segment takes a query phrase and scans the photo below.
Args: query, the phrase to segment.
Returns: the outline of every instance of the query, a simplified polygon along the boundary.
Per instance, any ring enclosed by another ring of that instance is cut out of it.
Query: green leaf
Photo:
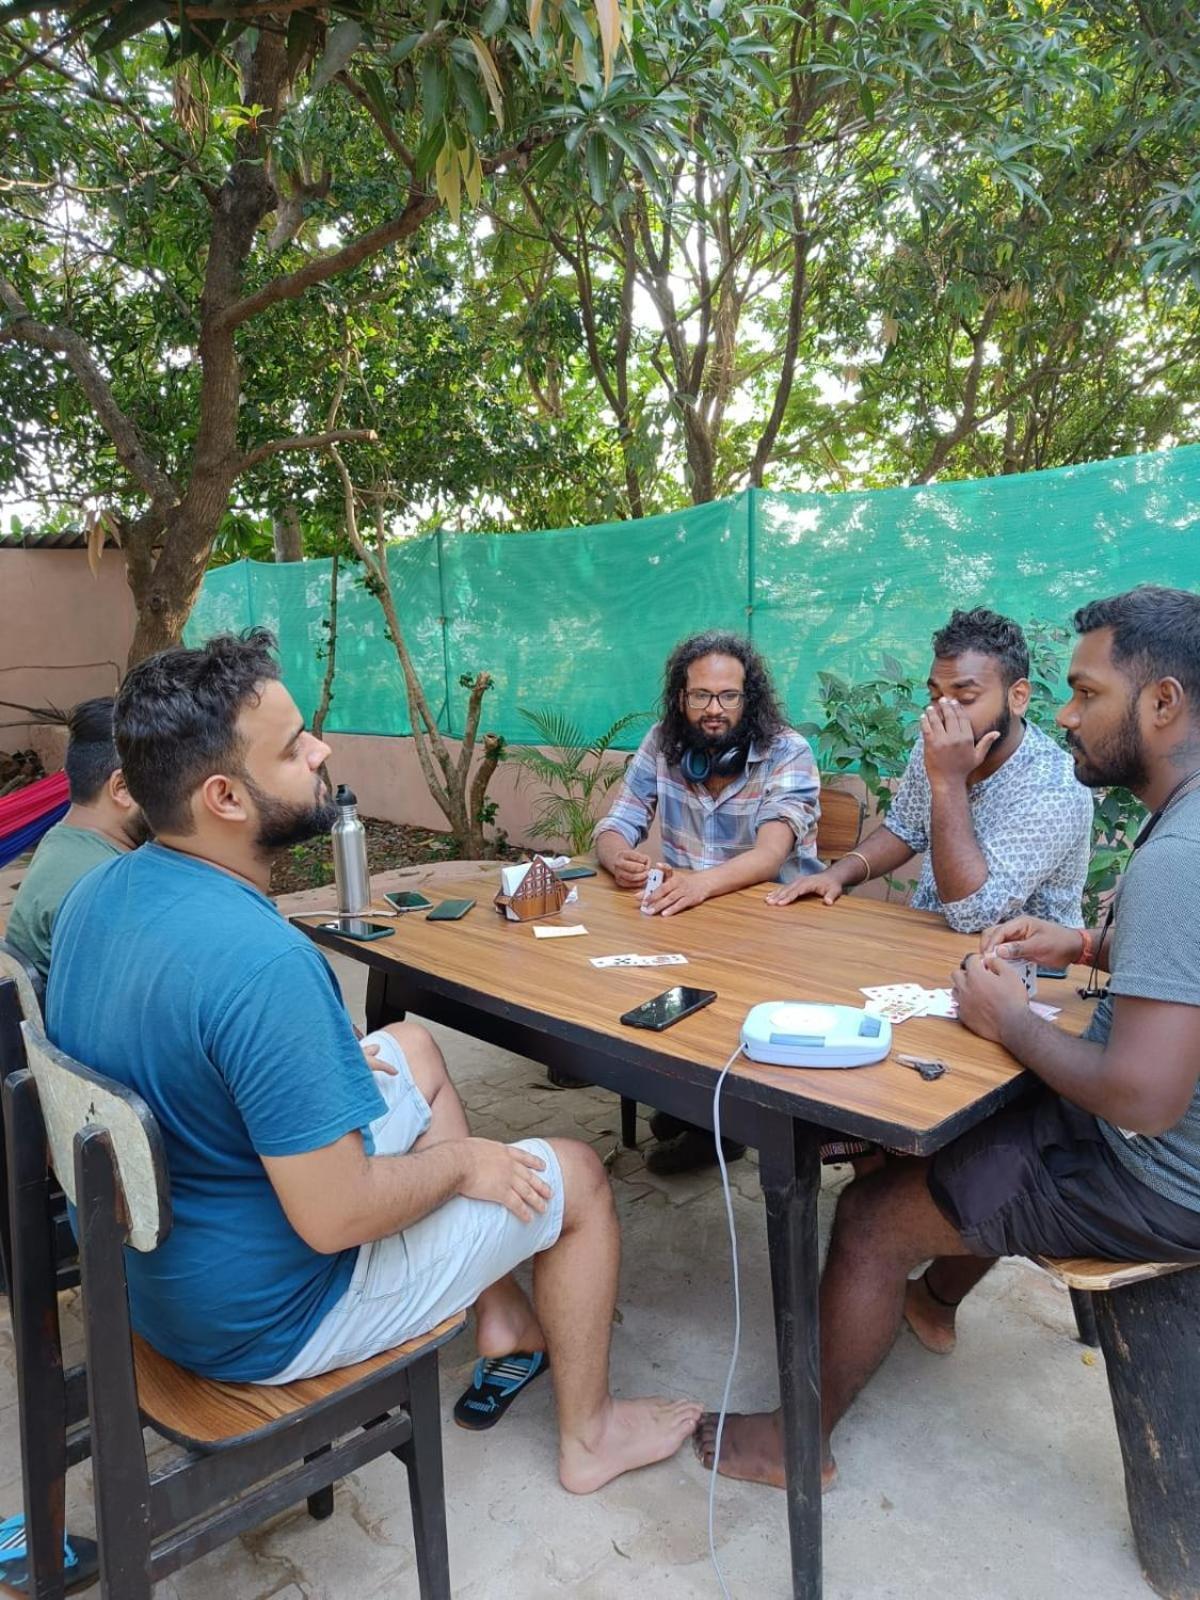
[[[317,93],[329,83],[346,65],[364,38],[362,26],[357,21],[345,20],[337,25],[328,36],[326,48],[311,79],[310,92]]]
[[[422,57],[421,66],[422,118],[425,129],[431,129],[442,121],[445,111],[448,89],[448,75],[445,60],[440,54],[431,51]]]
[[[121,43],[169,16],[173,13],[174,7],[163,0],[133,0],[130,4],[121,9],[95,39],[91,49],[97,54],[103,54],[114,49]]]
[[[490,0],[481,13],[479,23],[479,31],[484,38],[489,38],[495,35],[506,22],[508,14],[508,0]]]
[[[293,79],[300,66],[311,50],[317,33],[317,19],[312,12],[300,10],[292,13],[288,23],[286,35],[286,49],[289,74]]]
[[[603,206],[606,198],[607,190],[607,157],[603,139],[597,134],[592,134],[588,139],[586,151],[586,160],[589,190],[596,206]]]

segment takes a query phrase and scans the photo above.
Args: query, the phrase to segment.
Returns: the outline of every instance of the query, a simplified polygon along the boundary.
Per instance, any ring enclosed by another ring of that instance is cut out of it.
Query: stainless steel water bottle
[[[361,916],[369,909],[371,894],[366,849],[366,831],[358,817],[356,795],[344,785],[339,785],[334,799],[339,813],[332,827],[333,862],[338,912],[340,916]]]

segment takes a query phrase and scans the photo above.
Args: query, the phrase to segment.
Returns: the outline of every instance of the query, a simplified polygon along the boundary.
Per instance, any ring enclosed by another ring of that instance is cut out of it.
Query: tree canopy
[[[463,526],[532,526],[640,515],[755,484],[833,487],[1020,471],[1194,438],[1200,380],[1200,49],[1189,7],[1164,0],[892,0],[731,6],[726,0],[511,0],[312,4],[263,0],[95,0],[54,8],[0,4],[0,338],[6,387],[0,482],[8,495],[99,517],[120,538],[139,611],[137,655],[177,637],[215,547],[289,512],[327,541],[344,504],[336,448],[364,502],[403,527],[448,517]]]

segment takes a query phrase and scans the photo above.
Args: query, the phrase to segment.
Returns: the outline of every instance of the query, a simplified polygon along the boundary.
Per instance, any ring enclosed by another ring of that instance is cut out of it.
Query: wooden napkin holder
[[[503,889],[495,896],[494,905],[498,912],[520,922],[526,922],[557,914],[568,898],[570,887],[559,878],[541,857],[535,857],[513,894],[505,894]]]

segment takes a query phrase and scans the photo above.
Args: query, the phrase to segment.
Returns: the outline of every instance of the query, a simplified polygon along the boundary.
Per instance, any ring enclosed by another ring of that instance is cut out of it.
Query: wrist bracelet
[[[870,880],[872,876],[872,868],[870,863],[864,855],[859,850],[852,850],[846,853],[850,857],[855,857],[862,862],[866,870],[865,877],[857,882],[864,884]]]

